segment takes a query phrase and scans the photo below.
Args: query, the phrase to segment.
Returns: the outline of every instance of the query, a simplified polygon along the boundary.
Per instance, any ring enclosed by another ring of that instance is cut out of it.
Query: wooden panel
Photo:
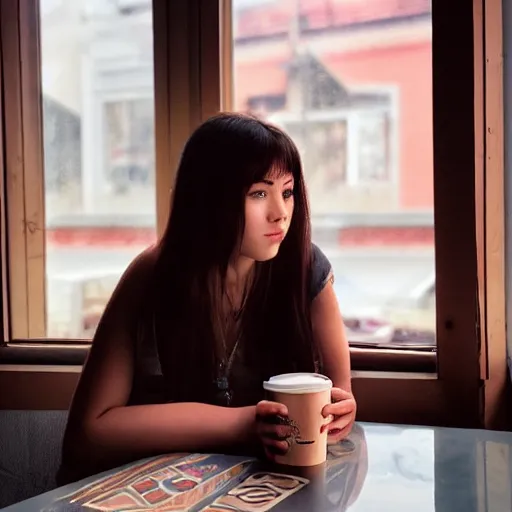
[[[70,405],[72,396],[79,378],[81,367],[30,367],[1,365],[0,374],[0,390],[10,390],[9,394],[3,391],[0,395],[0,409],[10,409],[25,410],[29,409],[40,410],[67,410]]]
[[[25,204],[24,159],[22,132],[22,97],[18,24],[18,0],[0,0],[0,15],[2,46],[2,65],[4,73],[4,109],[5,145],[5,190],[8,200],[6,205],[7,211],[8,249],[8,269],[10,338],[28,338],[29,333],[27,265],[27,254],[25,232]]]
[[[475,208],[474,69],[474,27],[472,3],[464,0],[432,0],[432,27],[434,134],[434,212],[435,226],[438,371],[446,399],[452,408],[458,408],[467,427],[480,425],[480,396],[479,339],[477,329],[477,258]],[[459,31],[454,38],[454,19]]]
[[[4,86],[5,104],[5,161],[6,169],[5,180],[8,248],[7,253],[9,301],[9,336],[13,339],[23,339],[46,336],[45,291],[45,235],[43,145],[41,109],[41,88],[38,37],[38,17],[37,0],[18,0],[10,2],[5,0],[0,3],[2,29],[3,67],[5,74]]]
[[[364,373],[353,379],[353,388],[358,404],[357,420],[362,421],[426,425],[439,425],[464,426],[464,418],[456,415],[454,410],[447,411],[440,382],[427,376],[408,375],[407,377],[390,374],[380,377],[374,375],[365,378]],[[45,367],[3,366],[0,370],[0,388],[13,390],[10,394],[0,394],[0,409],[33,409],[37,410],[50,409],[64,410],[69,407],[80,373],[80,367]]]
[[[201,0],[200,7],[200,61],[201,67],[200,71],[201,83],[201,122],[205,120],[219,112],[221,108],[221,67],[220,62],[221,50],[220,7],[219,9],[220,0]]]
[[[28,338],[46,337],[46,292],[45,209],[44,200],[45,194],[42,107],[42,95],[39,17],[39,0],[20,0],[20,53],[21,61],[23,162],[25,203],[25,228],[26,250],[28,324]]]
[[[171,164],[170,139],[171,141],[169,94],[170,87],[169,76],[169,58],[168,51],[169,45],[167,27],[169,12],[168,0],[153,0],[153,47],[154,61],[155,133],[155,167],[156,201],[157,236],[161,236],[166,227],[171,199],[171,194],[175,173]]]
[[[200,122],[199,49],[197,42],[198,0],[190,0],[186,2],[169,2],[165,0],[154,0],[153,4],[155,67],[156,137],[157,173],[156,178],[157,200],[157,213],[158,235],[162,234],[167,223],[172,201],[172,189],[183,148],[194,127]]]
[[[220,78],[221,110],[228,111],[233,110],[234,100],[233,45],[232,43],[233,37],[232,0],[220,0]]]
[[[485,255],[485,116],[484,107],[485,89],[484,82],[485,78],[484,59],[483,0],[474,0],[475,38],[474,44],[475,106],[474,126],[475,132],[475,167],[476,237],[478,253],[477,259],[478,313],[480,344],[480,379],[488,378],[487,350],[482,350],[483,340],[486,335],[486,318]]]
[[[485,384],[484,421],[486,427],[491,428],[498,426],[502,421],[505,410],[509,408],[509,402],[506,391],[508,371],[507,365],[505,263],[505,215],[504,130],[503,67],[503,39],[502,2],[498,0],[484,0],[484,17],[478,21],[485,22],[484,30],[485,38],[485,216],[485,245],[486,329],[485,344],[482,350],[485,354],[488,371],[488,379]]]
[[[6,170],[4,158],[0,158],[0,258],[1,270],[0,268],[1,289],[2,297],[1,295],[2,315],[1,320],[2,324],[1,329],[1,334],[2,338],[0,344],[9,339],[9,314],[8,303],[9,299],[8,280],[7,270],[8,266],[7,237],[6,196]],[[3,123],[0,123],[0,155],[4,155],[4,136]],[[3,90],[3,70],[0,65],[0,90]],[[0,119],[4,118],[3,104],[0,101]],[[3,55],[2,40],[0,37],[0,55]],[[0,6],[0,16],[1,14],[1,4]]]

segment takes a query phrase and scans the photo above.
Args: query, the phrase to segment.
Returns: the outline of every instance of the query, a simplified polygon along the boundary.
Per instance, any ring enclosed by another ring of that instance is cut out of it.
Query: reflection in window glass
[[[351,341],[364,346],[397,344],[403,347],[435,347],[435,290],[433,200],[432,63],[431,2],[385,2],[381,0],[355,0],[348,2],[333,0],[233,0],[234,108],[269,120],[285,129],[297,143],[303,158],[311,203],[313,238],[333,263],[336,290]]]
[[[132,2],[85,0],[40,0],[44,151],[47,242],[47,333],[48,337],[91,338],[107,301],[121,274],[136,255],[155,240],[155,213],[156,207],[154,137],[153,37],[151,0]]]

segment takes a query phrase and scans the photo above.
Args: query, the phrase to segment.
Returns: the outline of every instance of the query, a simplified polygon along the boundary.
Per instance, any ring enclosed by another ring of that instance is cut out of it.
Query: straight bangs
[[[293,175],[295,182],[303,182],[301,159],[298,148],[289,136],[271,125],[265,126],[265,135],[255,141],[254,148],[254,156],[248,163],[249,172],[246,173],[248,180],[246,186],[248,190],[252,185],[265,179],[277,179],[291,173]]]

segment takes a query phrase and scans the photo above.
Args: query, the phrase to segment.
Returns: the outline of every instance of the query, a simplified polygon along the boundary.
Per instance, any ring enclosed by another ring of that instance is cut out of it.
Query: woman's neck
[[[243,300],[244,292],[250,285],[252,278],[255,264],[254,260],[241,256],[240,256],[235,260],[229,264],[226,277],[226,292],[236,308],[240,307]]]

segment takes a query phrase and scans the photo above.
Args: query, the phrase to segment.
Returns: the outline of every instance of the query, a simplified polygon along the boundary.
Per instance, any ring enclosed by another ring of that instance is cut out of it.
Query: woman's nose
[[[275,222],[273,223],[285,221],[287,217],[287,213],[286,206],[283,199],[279,200],[276,200],[272,206],[271,210],[270,210],[268,218],[270,222]]]

